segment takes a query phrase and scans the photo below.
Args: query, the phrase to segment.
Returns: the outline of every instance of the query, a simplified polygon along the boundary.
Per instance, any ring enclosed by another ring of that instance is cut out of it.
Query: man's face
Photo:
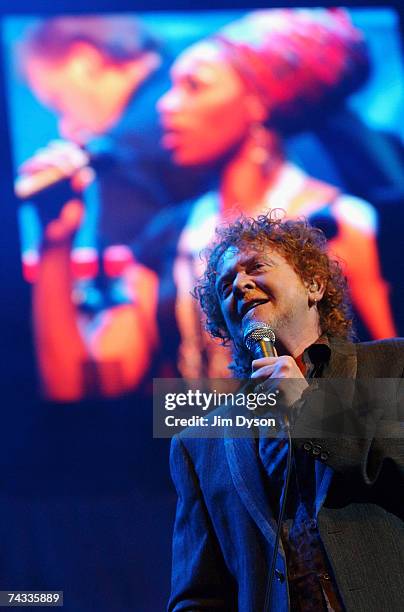
[[[253,320],[269,324],[275,332],[277,340],[286,346],[298,338],[308,321],[310,308],[307,288],[292,267],[281,254],[269,247],[251,247],[241,248],[231,247],[227,249],[219,262],[216,289],[222,312],[229,332],[235,344],[241,346],[243,336],[243,325]]]
[[[160,65],[161,59],[157,53],[151,51],[124,62],[115,62],[109,59],[100,51],[87,42],[77,42],[70,46],[63,57],[55,59],[48,59],[41,56],[31,55],[24,59],[24,71],[30,87],[39,100],[58,114],[60,135],[79,144],[84,144],[95,136],[103,135],[119,121],[125,110],[129,99],[145,79]]]
[[[99,128],[101,116],[101,106],[95,80],[88,77],[86,63],[78,55],[68,54],[65,58],[55,61],[48,61],[42,58],[32,57],[26,60],[25,71],[31,89],[42,103],[56,112],[59,117],[59,130],[62,136],[76,141],[85,140],[87,134],[93,134],[99,132]]]

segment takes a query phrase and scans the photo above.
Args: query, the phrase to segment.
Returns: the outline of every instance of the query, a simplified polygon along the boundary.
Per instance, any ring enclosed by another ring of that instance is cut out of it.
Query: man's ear
[[[322,298],[325,292],[326,284],[324,280],[316,276],[310,283],[305,283],[308,290],[309,303],[313,304],[319,302]]]
[[[96,76],[99,71],[105,67],[105,59],[101,51],[100,51],[91,44],[84,41],[78,41],[71,44],[68,53],[68,59],[70,68],[75,74],[77,78],[90,78]]]

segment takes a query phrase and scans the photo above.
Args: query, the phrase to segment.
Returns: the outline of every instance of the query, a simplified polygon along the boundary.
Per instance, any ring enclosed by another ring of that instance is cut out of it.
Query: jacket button
[[[329,457],[329,453],[325,451],[323,451],[320,455],[320,459],[323,461],[327,461]]]
[[[312,450],[312,454],[313,456],[317,456],[320,455],[321,451],[321,446],[319,445],[314,445]]]
[[[312,450],[312,446],[311,442],[305,442],[303,446],[303,449],[306,451],[310,452]]]
[[[322,573],[321,575],[320,573],[320,578],[321,578],[328,581],[329,579],[330,581],[330,577],[329,573]]]
[[[275,571],[275,575],[277,580],[282,583],[285,581],[285,576],[280,570],[276,569]]]

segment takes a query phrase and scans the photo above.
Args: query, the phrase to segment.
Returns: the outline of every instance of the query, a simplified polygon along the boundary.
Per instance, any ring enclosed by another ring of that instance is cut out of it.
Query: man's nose
[[[248,291],[255,288],[255,284],[254,279],[243,271],[238,272],[233,282],[233,292],[237,297],[241,297]]]

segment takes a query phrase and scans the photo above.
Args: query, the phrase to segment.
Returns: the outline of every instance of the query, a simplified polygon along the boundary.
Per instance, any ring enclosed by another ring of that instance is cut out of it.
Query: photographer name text
[[[246,417],[241,415],[237,415],[234,417],[222,417],[219,415],[214,415],[212,420],[209,420],[208,417],[198,416],[194,415],[190,417],[176,417],[173,415],[169,415],[165,417],[165,426],[170,427],[241,427],[249,429],[253,427],[276,427],[276,421],[274,418],[262,417]]]

